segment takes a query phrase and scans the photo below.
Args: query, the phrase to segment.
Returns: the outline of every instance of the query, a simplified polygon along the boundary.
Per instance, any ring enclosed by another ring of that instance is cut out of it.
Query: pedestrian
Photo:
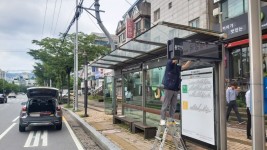
[[[246,100],[246,104],[247,110],[246,108],[247,114],[247,119],[248,117],[247,124],[247,132],[246,130],[247,134],[247,139],[251,139],[251,106],[250,108],[251,102],[251,98],[250,89],[246,92],[245,96]]]
[[[161,109],[161,116],[160,125],[165,125],[166,123],[166,112],[168,107],[170,107],[169,110],[169,115],[171,119],[172,121],[176,110],[177,102],[178,101],[177,98],[178,90],[179,92],[181,82],[180,75],[181,70],[188,69],[192,62],[191,61],[187,61],[184,65],[180,66],[179,64],[179,60],[176,58],[172,58],[174,59],[169,59],[167,62],[165,71],[162,83],[164,86],[164,97]]]
[[[132,100],[132,94],[130,90],[128,89],[126,93],[125,92],[126,101],[128,102]]]
[[[240,88],[241,87],[236,88],[237,86],[235,82],[233,82],[229,85],[232,87],[228,88],[227,87],[226,94],[226,98],[228,105],[228,107],[226,117],[227,117],[226,120],[228,121],[231,110],[233,109],[237,117],[239,124],[242,124],[246,122],[242,120],[240,114],[239,115],[236,99],[237,98]]]

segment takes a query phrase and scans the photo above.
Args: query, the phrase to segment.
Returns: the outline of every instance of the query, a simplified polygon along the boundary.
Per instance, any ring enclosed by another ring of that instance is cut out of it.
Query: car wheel
[[[62,128],[62,123],[58,125],[56,125],[56,130],[61,130]]]
[[[19,131],[21,132],[25,132],[25,127],[24,127],[20,125],[19,126]]]

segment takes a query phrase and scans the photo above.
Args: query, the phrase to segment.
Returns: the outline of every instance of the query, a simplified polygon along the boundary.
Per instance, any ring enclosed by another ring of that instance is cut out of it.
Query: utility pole
[[[75,105],[74,110],[77,111],[78,109],[78,18],[76,14],[76,33],[75,44],[76,42],[75,47],[75,67],[74,65],[75,69],[74,74],[75,74],[74,84],[75,90],[74,88],[75,103],[74,103]],[[76,13],[78,13],[78,9],[81,9],[79,8],[78,7],[78,0],[76,0]]]
[[[260,18],[261,3],[260,0],[249,0],[248,3],[248,13],[249,35],[249,40],[250,68],[250,74],[251,80],[250,78],[251,88],[251,100],[252,100],[251,104],[252,130],[252,136],[253,150],[264,150],[265,148],[265,131],[264,112],[263,105],[264,107],[263,98],[263,83],[262,50],[262,34]]]
[[[84,117],[88,117],[87,110],[88,95],[88,80],[87,82],[88,74],[88,68],[87,57],[87,53],[84,51],[83,55],[85,60],[84,63],[84,91],[85,89],[84,94],[84,108],[85,110]]]

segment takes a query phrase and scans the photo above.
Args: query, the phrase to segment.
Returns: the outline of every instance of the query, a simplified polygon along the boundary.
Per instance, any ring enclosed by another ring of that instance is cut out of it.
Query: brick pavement
[[[148,140],[144,140],[142,133],[137,133],[133,134],[128,130],[126,125],[120,124],[112,124],[112,115],[108,115],[104,113],[103,103],[95,102],[90,101],[88,111],[89,117],[84,118],[86,122],[108,138],[122,149],[129,150],[138,150],[151,149],[154,141],[153,139]],[[252,149],[251,140],[246,139],[246,135],[245,124],[241,125],[238,125],[237,122],[230,122],[230,124],[227,128],[227,146],[229,150],[247,150]],[[187,142],[188,150],[205,150],[206,148],[201,147],[193,143]],[[168,140],[165,147],[166,150],[171,149],[175,149],[174,145]],[[78,110],[82,110],[76,113],[81,116],[84,114],[83,105],[80,105]]]

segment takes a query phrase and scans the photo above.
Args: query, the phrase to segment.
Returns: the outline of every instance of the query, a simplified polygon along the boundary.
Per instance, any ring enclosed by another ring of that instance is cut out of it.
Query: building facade
[[[248,29],[249,31],[248,24],[248,0],[221,0],[222,20],[222,31],[228,34],[226,41],[225,39],[226,44],[225,69],[226,85],[233,81],[237,82],[241,88],[243,92],[247,91],[249,80],[250,69],[249,48]],[[267,41],[266,43],[267,35],[267,3],[265,2],[261,2],[262,6],[261,11],[262,35],[263,43],[262,41],[263,61],[263,71],[265,77],[267,74]],[[220,31],[218,23],[213,26],[214,30]],[[219,7],[215,3],[214,8]]]
[[[174,0],[152,0],[150,1],[151,5],[151,26],[155,25],[156,24],[160,21],[164,21],[174,23],[185,25],[189,25],[189,26],[207,29],[210,29],[210,24],[213,20],[211,14],[210,16],[212,9],[212,2],[209,0],[178,0],[180,1]]]

